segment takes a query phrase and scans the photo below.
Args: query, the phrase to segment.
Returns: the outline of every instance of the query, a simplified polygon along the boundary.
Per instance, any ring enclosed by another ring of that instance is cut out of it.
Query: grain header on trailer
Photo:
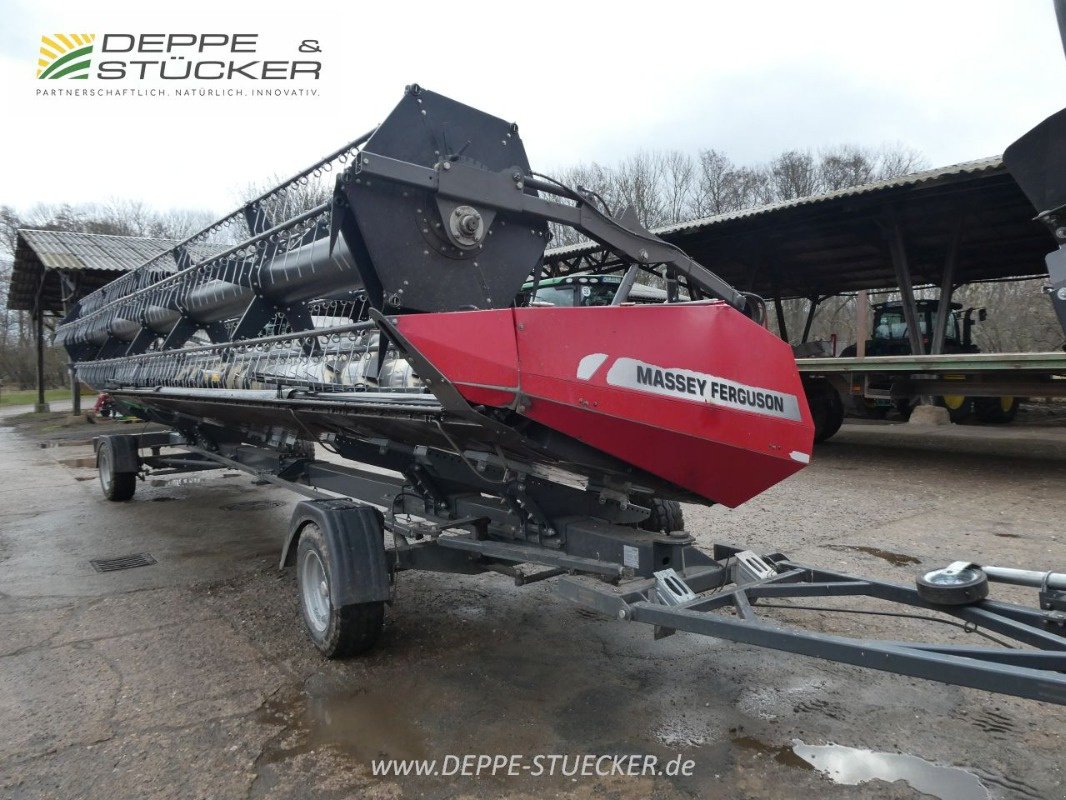
[[[458,573],[503,572],[519,585],[552,578],[562,596],[618,619],[650,623],[659,635],[684,630],[932,679],[1066,703],[1066,609],[1059,577],[1042,578],[1040,610],[986,601],[988,579],[998,574],[966,564],[927,574],[917,588],[860,579],[721,544],[706,554],[683,529],[679,502],[738,506],[801,469],[811,457],[813,425],[791,349],[763,326],[764,305],[641,227],[632,214],[610,215],[594,192],[571,189],[530,169],[517,126],[413,85],[383,124],[172,249],[82,300],[57,331],[81,380],[109,394],[123,411],[166,426],[163,432],[102,437],[96,442],[101,484],[109,500],[128,500],[144,474],[233,467],[301,492],[280,561],[295,566],[303,615],[312,640],[329,657],[357,653],[375,643],[398,574],[409,568]],[[854,597],[933,608],[1022,644],[1024,649],[873,640],[829,634],[767,621],[757,612],[763,598]],[[525,307],[515,301],[540,265],[551,223],[571,227],[613,251],[629,265],[606,306]],[[660,303],[628,303],[627,297],[641,270],[656,271],[681,290]],[[317,203],[307,201],[326,178],[333,184]],[[341,459],[317,460],[316,445]]]

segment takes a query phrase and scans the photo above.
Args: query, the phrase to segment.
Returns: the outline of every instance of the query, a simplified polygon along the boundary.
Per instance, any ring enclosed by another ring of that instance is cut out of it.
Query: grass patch
[[[0,406],[31,405],[37,402],[37,393],[35,389],[9,391],[5,389],[0,389]],[[50,402],[70,398],[70,388],[46,389],[45,396],[46,402]]]

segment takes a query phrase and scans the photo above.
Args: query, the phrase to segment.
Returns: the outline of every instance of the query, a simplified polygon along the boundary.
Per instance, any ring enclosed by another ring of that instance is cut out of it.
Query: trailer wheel
[[[1015,418],[1019,405],[1018,398],[1011,396],[1002,396],[1004,397],[974,398],[974,411],[979,421],[986,423],[1009,423]]]
[[[354,604],[338,608],[331,602],[333,570],[323,535],[318,525],[308,521],[301,530],[297,550],[297,578],[302,614],[306,629],[315,645],[328,659],[344,658],[365,652],[376,643],[384,624],[384,602],[376,602]]]
[[[839,431],[844,418],[844,405],[837,390],[828,382],[824,380],[817,380],[805,385],[805,389],[810,410],[814,425],[814,441],[818,443],[829,439]]]
[[[655,498],[650,503],[651,514],[637,526],[645,531],[668,533],[684,530],[683,510],[679,502]]]
[[[115,468],[116,459],[111,441],[106,437],[101,439],[97,451],[97,465],[101,488],[106,499],[117,502],[128,501],[134,496],[136,485],[136,474],[127,472],[117,472]]]
[[[916,580],[917,594],[927,602],[937,605],[965,605],[981,601],[987,597],[989,590],[987,574],[977,566],[970,566],[956,573],[943,569],[934,570],[919,576]]]

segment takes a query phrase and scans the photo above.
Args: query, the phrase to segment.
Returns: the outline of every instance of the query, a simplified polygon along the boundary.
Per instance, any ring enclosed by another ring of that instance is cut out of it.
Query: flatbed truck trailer
[[[844,414],[844,399],[856,397],[897,406],[924,402],[925,398],[956,398],[1000,399],[1014,403],[1020,398],[1066,398],[1066,352],[1038,352],[1034,353],[960,353],[956,354],[796,358],[816,424],[816,441],[825,441],[837,431]],[[841,401],[837,403],[829,394],[830,387]]]

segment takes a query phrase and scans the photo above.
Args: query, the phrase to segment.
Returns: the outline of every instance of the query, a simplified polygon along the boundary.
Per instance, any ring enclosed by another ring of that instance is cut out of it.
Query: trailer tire
[[[651,512],[649,516],[638,525],[640,529],[652,532],[670,533],[684,530],[683,510],[680,504],[676,501],[655,498],[649,504]]]
[[[944,570],[933,570],[916,577],[917,594],[922,599],[931,604],[952,606],[972,604],[985,599],[989,592],[989,584],[987,574],[978,567],[972,566],[964,570],[959,575],[946,582],[942,579],[937,580],[937,575]]]
[[[116,471],[116,459],[113,444],[107,436],[100,440],[96,456],[98,473],[102,492],[107,500],[115,502],[122,502],[130,500],[135,495],[136,485],[136,473]]]
[[[322,530],[313,522],[307,522],[300,532],[296,558],[296,571],[302,617],[309,636],[322,654],[331,659],[340,659],[367,652],[377,641],[384,626],[384,602],[368,602],[335,607],[330,599],[334,570]]]
[[[1017,397],[1004,396],[1002,397],[982,397],[974,399],[974,412],[979,422],[1002,424],[1012,422],[1018,413],[1019,401]]]
[[[804,385],[811,414],[814,424],[814,442],[819,443],[827,440],[838,432],[842,424],[845,414],[844,406],[839,393],[827,380],[817,380]]]

